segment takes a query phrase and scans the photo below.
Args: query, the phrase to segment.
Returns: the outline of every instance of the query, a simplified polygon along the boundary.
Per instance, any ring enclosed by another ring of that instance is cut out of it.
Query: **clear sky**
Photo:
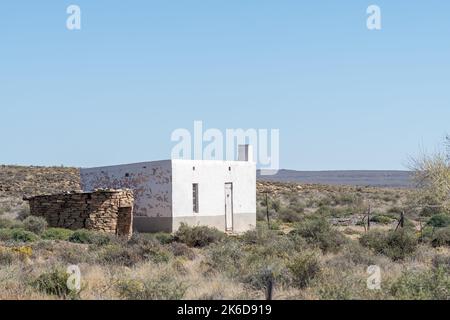
[[[280,160],[282,168],[305,170],[349,169],[403,169],[408,158],[422,149],[435,150],[450,127],[450,2],[441,0],[415,1],[354,0],[350,1],[250,0],[189,0],[103,1],[99,0],[45,1],[3,0],[0,4],[0,163],[8,164],[93,166],[135,162],[168,158],[174,144],[170,139],[171,132],[178,128],[193,129],[193,120],[202,120],[206,128],[253,128],[280,129]],[[366,9],[372,3],[381,7],[382,31],[369,31],[366,27]],[[81,7],[81,30],[69,31],[66,27],[66,7],[75,3]]]

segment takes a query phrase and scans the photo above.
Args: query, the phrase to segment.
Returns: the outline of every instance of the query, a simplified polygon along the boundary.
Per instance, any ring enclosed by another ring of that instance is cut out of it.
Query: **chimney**
[[[253,162],[253,149],[251,145],[247,144],[243,145],[239,145],[238,148],[238,161],[244,161]]]

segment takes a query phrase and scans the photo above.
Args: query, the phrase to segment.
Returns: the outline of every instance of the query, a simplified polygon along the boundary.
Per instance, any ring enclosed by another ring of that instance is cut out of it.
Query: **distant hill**
[[[393,188],[413,188],[412,175],[411,171],[379,171],[375,170],[359,171],[308,171],[280,170],[276,175],[261,175],[259,169],[257,173],[258,180],[265,181],[290,182],[297,183],[318,184],[339,185],[362,186],[382,187]]]

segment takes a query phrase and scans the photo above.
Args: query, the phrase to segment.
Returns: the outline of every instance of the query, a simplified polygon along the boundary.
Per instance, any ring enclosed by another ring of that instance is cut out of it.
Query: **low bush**
[[[432,236],[432,238],[431,242],[434,247],[446,246],[450,246],[450,227],[445,227],[447,228],[444,228],[436,230]]]
[[[384,224],[384,225],[392,223],[394,221],[391,217],[384,215],[375,215],[371,217],[370,221],[375,223]]]
[[[0,218],[0,229],[6,229],[19,228],[23,228],[23,225],[21,221],[10,219],[4,218]]]
[[[114,265],[122,265],[128,267],[130,267],[141,261],[145,260],[145,257],[139,254],[137,250],[133,247],[129,248],[130,247],[126,247],[116,244],[110,244],[101,248],[101,251],[97,254],[101,262]]]
[[[174,241],[173,236],[171,233],[159,232],[157,233],[151,234],[156,240],[162,244],[169,244],[173,242]]]
[[[41,237],[46,240],[62,240],[67,241],[73,235],[74,231],[68,229],[58,228],[47,228],[49,229],[45,230]]]
[[[246,261],[246,267],[237,277],[238,280],[253,290],[266,290],[270,283],[278,288],[286,287],[291,283],[291,279],[289,271],[283,261],[279,259],[258,259],[255,257]]]
[[[92,231],[84,229],[80,229],[73,232],[73,233],[68,239],[70,242],[88,244],[101,245],[105,245],[110,243],[111,241],[111,235],[106,234],[104,233]]]
[[[437,228],[442,228],[450,226],[450,215],[441,213],[441,214],[434,215],[428,220],[427,225],[430,226]]]
[[[69,277],[69,275],[66,271],[61,268],[53,268],[52,270],[43,273],[36,278],[32,281],[31,285],[38,290],[49,295],[53,295],[57,296],[61,298],[75,298],[78,294],[70,290],[67,285],[67,281]]]
[[[325,252],[337,252],[347,241],[346,237],[340,232],[332,227],[326,219],[322,218],[311,217],[302,222],[295,225],[295,229],[291,233],[292,236],[298,235],[306,239],[307,242],[313,245],[317,245]]]
[[[183,243],[173,242],[175,243],[171,243],[170,248],[174,256],[178,257],[182,257],[186,258],[190,260],[194,260],[196,256],[195,252],[190,247]]]
[[[181,242],[191,247],[204,247],[210,245],[210,244],[219,242],[225,239],[225,234],[221,232],[215,228],[211,228],[206,226],[195,226],[191,227],[183,223],[182,223],[178,230],[173,237],[176,242]]]
[[[29,215],[30,217],[30,209],[28,205],[24,206],[19,210],[19,211],[17,215],[17,219],[21,221],[22,221],[28,217]]]
[[[187,290],[187,284],[177,280],[172,275],[163,275],[163,276],[145,280],[127,279],[119,281],[116,287],[120,297],[123,299],[132,300],[182,300]]]
[[[44,218],[35,216],[29,216],[23,220],[23,225],[25,230],[30,231],[34,233],[39,235],[43,233],[46,229],[48,224],[47,225],[47,221]]]
[[[5,249],[6,248],[0,248],[0,266],[11,265],[16,260],[17,256],[13,251]]]
[[[282,221],[287,223],[298,222],[302,220],[302,212],[298,212],[290,208],[286,208],[282,207],[278,213],[278,218]]]
[[[32,242],[38,240],[39,238],[37,235],[32,232],[19,228],[20,229],[0,229],[0,240],[5,241],[27,242]]]
[[[404,272],[401,277],[396,280],[390,287],[390,292],[394,298],[402,300],[448,300],[450,297],[450,277],[447,271],[442,267],[437,268],[420,272]]]
[[[303,253],[296,256],[291,260],[287,266],[290,271],[291,272],[294,286],[299,288],[303,288],[307,287],[314,278],[320,273],[321,269],[320,263],[316,253],[313,252],[309,253]]]
[[[342,259],[349,263],[353,265],[362,265],[366,267],[370,265],[375,265],[377,260],[373,253],[368,248],[364,247],[357,241],[349,241],[345,246],[342,251]]]
[[[404,229],[396,231],[383,231],[375,230],[365,233],[360,239],[361,246],[362,245],[369,248],[380,254],[383,254],[389,257],[393,260],[401,260],[415,251],[418,245],[418,239],[411,231]]]

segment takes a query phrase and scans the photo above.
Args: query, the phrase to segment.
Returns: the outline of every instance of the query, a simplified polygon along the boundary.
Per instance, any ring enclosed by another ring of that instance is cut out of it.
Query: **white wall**
[[[233,211],[234,214],[242,214],[256,213],[256,166],[254,162],[236,161],[182,160],[172,160],[172,183],[173,217],[180,217],[205,216],[224,216],[225,212],[225,201],[224,184],[228,182],[233,183],[233,200],[234,204]],[[197,182],[199,186],[199,213],[193,213],[193,203],[192,184]]]
[[[91,191],[97,188],[112,188],[116,189],[123,188],[133,189],[135,198],[134,215],[142,217],[171,217],[172,196],[171,179],[172,181],[171,160],[160,161],[121,165],[85,169],[81,169],[81,177],[82,189],[85,191]]]

